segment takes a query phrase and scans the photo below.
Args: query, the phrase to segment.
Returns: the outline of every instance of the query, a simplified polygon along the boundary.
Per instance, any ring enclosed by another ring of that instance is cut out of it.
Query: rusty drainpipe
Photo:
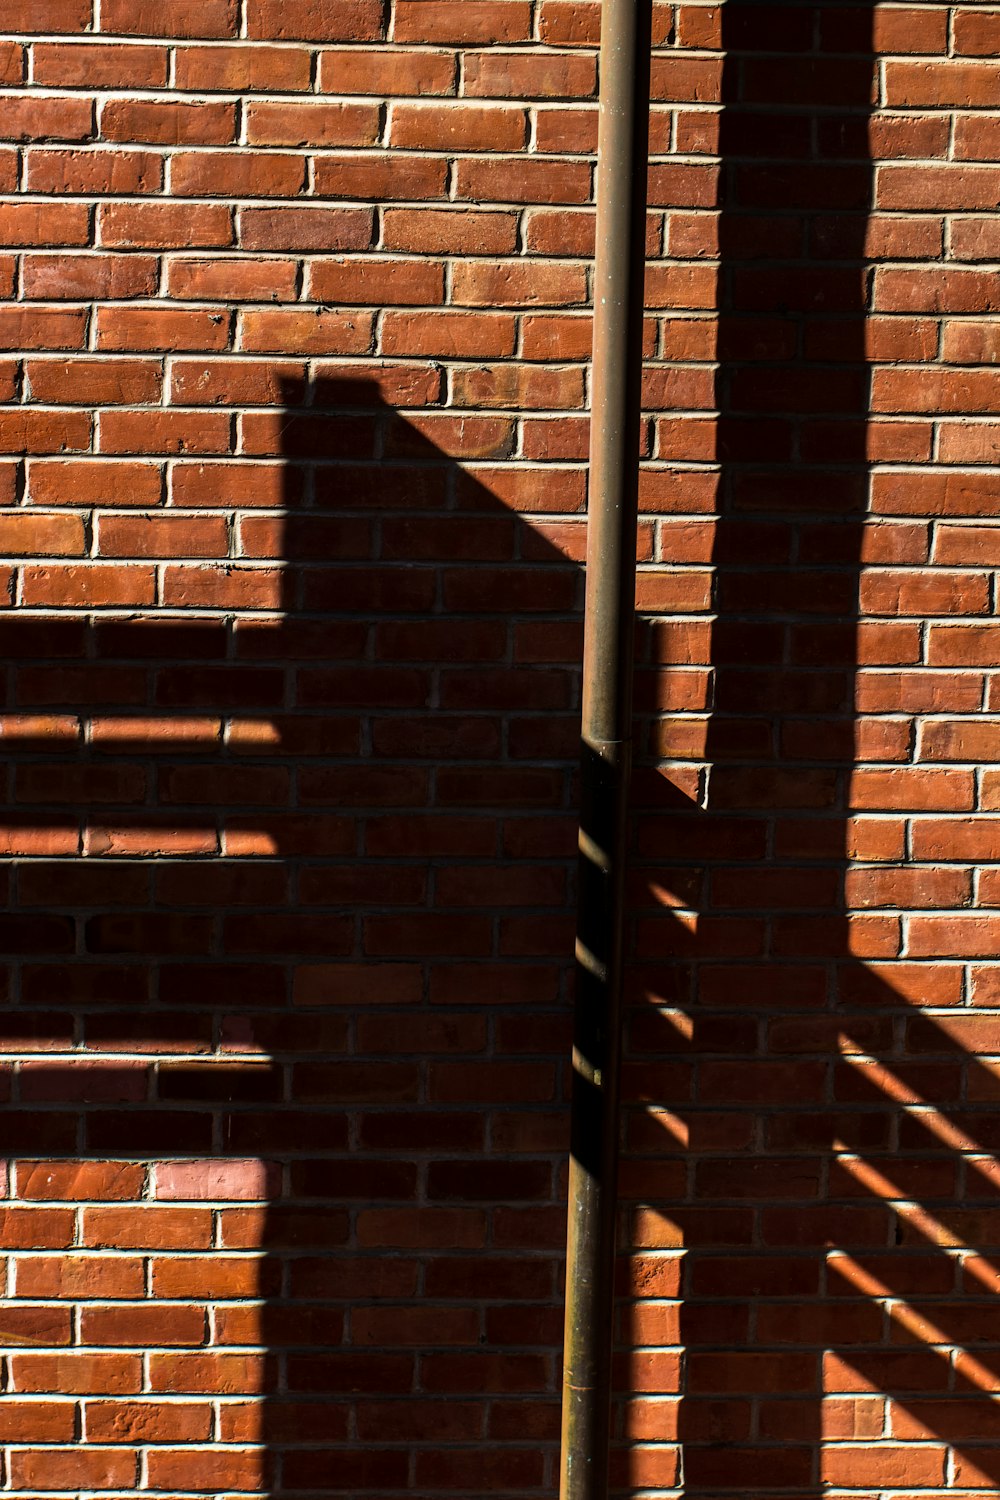
[[[583,683],[580,854],[562,1424],[560,1500],[604,1500],[608,1486],[618,1133],[618,1105],[627,796],[630,773],[637,505],[642,359],[651,0],[602,0],[593,370]]]

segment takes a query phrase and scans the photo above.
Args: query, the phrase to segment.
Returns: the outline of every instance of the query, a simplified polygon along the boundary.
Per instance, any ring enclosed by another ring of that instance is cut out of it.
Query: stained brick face
[[[36,0],[0,11],[0,749],[0,1097],[3,1103],[0,1473],[12,1493],[193,1496],[549,1495],[556,1476],[596,129],[598,0]],[[997,407],[998,12],[976,5],[655,1],[638,566],[637,697],[614,1484],[649,1496],[983,1495],[999,1482],[995,1076],[1000,1039]]]

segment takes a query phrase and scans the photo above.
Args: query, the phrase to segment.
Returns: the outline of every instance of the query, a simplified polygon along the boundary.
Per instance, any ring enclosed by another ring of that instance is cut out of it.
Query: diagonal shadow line
[[[889,328],[870,319],[871,262],[913,254],[891,222],[872,218],[873,166],[888,128],[872,110],[873,8],[728,2],[705,45],[723,53],[719,137],[706,110],[677,111],[675,150],[721,154],[715,448],[703,417],[661,424],[657,452],[678,466],[668,482],[646,475],[646,504],[697,510],[705,459],[719,460],[714,529],[679,523],[675,555],[690,568],[656,596],[664,614],[676,599],[682,616],[640,624],[639,702],[648,722],[650,759],[671,762],[670,777],[636,777],[634,1021],[625,1084],[631,1105],[624,1179],[634,1210],[633,1247],[685,1252],[679,1286],[647,1267],[654,1298],[679,1296],[681,1366],[652,1354],[663,1309],[633,1304],[628,1342],[649,1407],[622,1430],[641,1441],[630,1470],[632,1487],[817,1496],[824,1484],[945,1488],[944,1445],[967,1440],[969,1392],[958,1386],[932,1402],[936,1448],[910,1469],[912,1424],[899,1441],[844,1398],[831,1433],[822,1413],[824,1350],[909,1407],[956,1377],[930,1349],[907,1392],[898,1365],[915,1357],[886,1343],[878,1298],[858,1299],[846,1313],[827,1264],[829,1256],[875,1258],[887,1297],[903,1299],[951,1274],[934,1317],[957,1336],[966,1326],[949,1235],[961,1226],[988,1276],[994,1229],[989,1166],[968,1161],[968,1152],[990,1152],[992,1074],[955,1035],[919,1008],[960,1006],[958,964],[937,965],[931,936],[894,986],[903,915],[969,904],[969,872],[941,868],[936,890],[902,887],[903,821],[912,814],[910,715],[932,705],[915,622],[895,619],[877,568],[926,565],[929,527],[892,519],[898,508],[871,459],[904,465],[930,459],[929,424],[869,422],[869,359],[885,357]],[[677,206],[670,217],[673,252],[705,256],[707,218]],[[663,336],[678,360],[706,358],[709,323],[677,318]],[[878,1170],[905,1175],[918,1212],[904,1222],[876,1186]],[[665,1152],[654,1109],[691,1118],[689,1153]],[[715,569],[712,623],[691,606],[696,563]],[[971,793],[971,775],[954,768],[937,778],[957,810]],[[897,1097],[915,1088],[937,1110],[936,1134]],[[680,1389],[678,1465],[664,1393]],[[905,325],[906,358],[923,359],[917,320]],[[867,1185],[848,1178],[843,1152],[865,1165]],[[840,1032],[871,1064],[841,1058]],[[662,1029],[649,1016],[650,1002],[670,1017]],[[882,531],[866,527],[870,494]],[[985,1453],[985,1473],[1000,1478],[995,1454]]]

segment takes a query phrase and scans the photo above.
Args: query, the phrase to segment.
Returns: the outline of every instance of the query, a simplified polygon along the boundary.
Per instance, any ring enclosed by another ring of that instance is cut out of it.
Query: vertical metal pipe
[[[638,467],[641,394],[651,0],[602,0],[596,268],[582,727],[580,858],[560,1490],[561,1500],[603,1500],[608,1486],[618,1133],[618,1082],[620,1045],[626,812],[630,768]]]

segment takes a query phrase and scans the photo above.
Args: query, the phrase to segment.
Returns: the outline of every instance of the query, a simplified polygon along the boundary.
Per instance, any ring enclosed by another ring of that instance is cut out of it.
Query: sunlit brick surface
[[[593,209],[599,3],[558,0],[25,0],[0,8],[0,649],[3,1151],[0,1464],[5,1489],[30,1496],[506,1497],[539,1500],[555,1487]],[[995,612],[1000,14],[986,5],[725,2],[655,5],[637,644],[637,769],[631,882],[615,1485],[666,1497],[984,1497],[1000,1483],[996,1077],[1000,1048],[1000,729]]]

